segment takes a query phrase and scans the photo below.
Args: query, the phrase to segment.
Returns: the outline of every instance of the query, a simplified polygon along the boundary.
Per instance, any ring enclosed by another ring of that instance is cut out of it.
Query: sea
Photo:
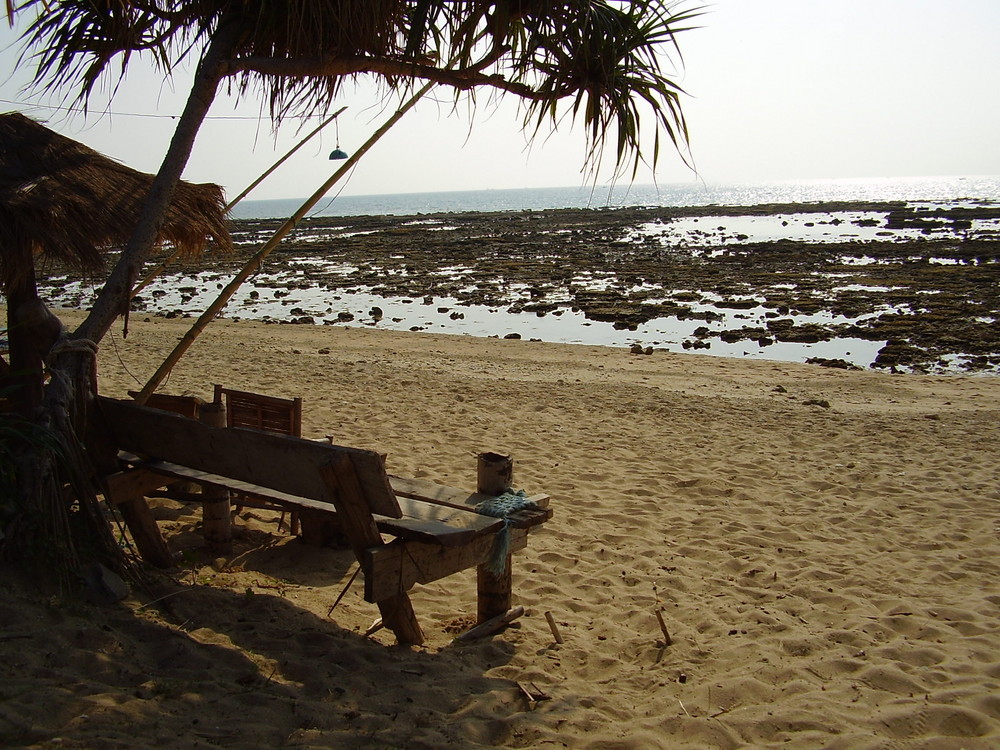
[[[345,195],[332,193],[322,200],[309,212],[310,216],[411,215],[457,212],[490,212],[556,209],[655,206],[751,206],[771,204],[809,203],[849,201],[877,202],[900,201],[912,203],[1000,203],[1000,176],[948,176],[788,181],[739,184],[713,184],[705,182],[676,183],[659,185],[582,185],[567,187],[474,190],[368,195]],[[302,199],[246,200],[233,208],[232,217],[239,219],[288,218],[302,205]]]

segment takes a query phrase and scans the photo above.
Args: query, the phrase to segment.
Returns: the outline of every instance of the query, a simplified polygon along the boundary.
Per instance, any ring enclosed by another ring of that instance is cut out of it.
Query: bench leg
[[[145,498],[141,495],[124,500],[119,500],[117,506],[143,560],[158,568],[165,569],[173,566],[173,561],[169,550],[157,526],[154,518]]]
[[[382,616],[383,624],[393,632],[399,644],[405,646],[423,644],[424,636],[417,620],[408,595],[403,593],[381,601],[377,605]]]
[[[203,501],[203,533],[207,550],[214,554],[227,555],[232,553],[232,528],[231,503],[228,491],[224,489],[220,491],[204,486],[201,493],[206,497]]]
[[[503,573],[496,575],[480,564],[477,569],[478,599],[478,622],[482,623],[506,612],[511,608],[512,598],[512,556],[508,553]],[[477,491],[484,494],[498,496],[509,490],[513,483],[513,460],[511,456],[490,452],[478,454],[477,465]]]
[[[146,493],[163,485],[165,481],[160,477],[145,470],[130,470],[117,473],[106,477],[105,495],[108,502],[118,508],[142,559],[158,568],[169,568],[173,566],[172,556],[160,532],[145,497]]]
[[[337,489],[332,499],[345,534],[359,563],[363,564],[366,549],[385,545],[372,516],[366,497],[349,456],[344,455],[321,469],[330,485]],[[393,631],[400,645],[419,645],[425,640],[415,615],[409,597],[406,593],[401,593],[378,602],[384,626]]]
[[[482,623],[509,610],[512,604],[512,555],[508,553],[504,572],[497,576],[483,565],[477,566],[478,608],[477,622]]]

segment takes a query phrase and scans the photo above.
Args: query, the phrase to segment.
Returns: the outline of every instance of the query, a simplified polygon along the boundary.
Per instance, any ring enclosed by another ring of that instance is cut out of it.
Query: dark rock
[[[815,364],[823,367],[848,370],[860,370],[863,369],[843,359],[833,359],[818,357],[811,357],[804,360],[808,364]]]
[[[817,406],[822,408],[827,409],[831,408],[829,401],[825,399],[808,399],[804,401],[803,400],[803,404],[809,406]]]
[[[121,577],[100,563],[95,563],[84,570],[83,576],[89,598],[97,604],[112,604],[121,600],[129,594],[129,587]]]

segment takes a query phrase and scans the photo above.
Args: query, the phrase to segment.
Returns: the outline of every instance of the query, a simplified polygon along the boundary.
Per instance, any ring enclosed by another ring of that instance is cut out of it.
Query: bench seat
[[[472,507],[462,508],[453,505],[417,499],[419,490],[405,480],[390,476],[390,483],[395,491],[397,483],[404,487],[405,495],[397,491],[397,500],[403,513],[401,518],[372,514],[379,530],[397,537],[449,546],[460,546],[479,536],[499,531],[505,520],[476,513]],[[143,460],[124,453],[121,459],[134,469],[143,469],[162,476],[226,489],[233,492],[258,498],[289,509],[304,508],[335,514],[337,509],[330,503],[298,496],[161,460]],[[543,523],[551,517],[551,510],[542,507],[523,511],[511,516],[510,525],[516,528],[526,528]],[[429,488],[448,490],[445,495],[456,498],[461,496],[486,499],[477,493],[463,493],[459,490],[426,483]]]

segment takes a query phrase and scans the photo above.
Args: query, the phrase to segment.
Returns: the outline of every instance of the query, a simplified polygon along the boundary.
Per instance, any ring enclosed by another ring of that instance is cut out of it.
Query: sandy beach
[[[235,555],[218,561],[202,551],[199,506],[157,501],[156,516],[183,563],[170,574],[183,589],[158,603],[142,591],[111,607],[34,593],[7,576],[0,581],[0,746],[35,748],[212,747],[393,748],[778,748],[983,750],[1000,746],[1000,379],[993,376],[921,376],[661,352],[635,356],[630,350],[343,327],[215,321],[160,390],[211,397],[213,383],[304,400],[304,435],[387,453],[389,471],[459,486],[475,484],[475,453],[490,449],[514,455],[516,487],[551,494],[555,515],[514,559],[514,592],[527,614],[499,636],[461,646],[450,643],[475,617],[475,574],[471,570],[410,592],[428,644],[400,649],[385,631],[363,636],[378,613],[356,583],[331,612],[356,566],[349,551],[311,548],[278,529],[275,516],[248,508],[238,517]],[[127,340],[116,330],[103,341],[100,360],[101,393],[117,397],[144,383],[191,322],[133,314]],[[551,611],[565,642],[555,644],[544,613]],[[671,636],[666,646],[656,612],[660,611]]]

